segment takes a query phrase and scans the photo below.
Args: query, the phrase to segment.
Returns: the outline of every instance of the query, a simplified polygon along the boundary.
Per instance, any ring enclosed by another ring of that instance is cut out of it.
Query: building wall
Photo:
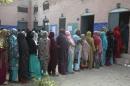
[[[106,22],[108,22],[108,15],[110,11],[116,8],[116,4],[119,3],[121,3],[121,7],[127,8],[130,9],[130,0],[47,0],[50,2],[50,6],[51,5],[49,10],[45,11],[43,11],[43,2],[46,0],[39,0],[36,2],[35,0],[35,2],[38,6],[39,9],[38,10],[37,18],[39,26],[42,26],[44,17],[47,16],[48,20],[49,18],[50,24],[59,24],[59,18],[61,15],[61,13],[63,13],[67,20],[67,23],[71,23],[76,22],[80,25],[80,20],[78,22],[77,19],[78,18],[80,19],[80,16],[84,13],[86,8],[88,8],[90,11],[91,12],[95,14],[95,23]],[[129,54],[130,52],[130,41],[129,43]]]
[[[26,0],[15,0],[15,2],[5,5],[0,5],[0,14],[1,24],[4,25],[9,25],[16,26],[17,25],[17,21],[22,19],[23,17],[24,19],[24,20],[29,22],[29,17],[28,13],[25,13],[17,12],[17,8],[18,6],[27,7],[29,6],[29,2]]]
[[[45,11],[43,11],[43,2],[46,0],[38,0],[39,11],[38,14],[38,21],[39,25],[42,25],[42,20],[46,14],[50,21],[50,23],[57,23],[58,25],[59,18],[62,12],[66,17],[67,19],[67,23],[76,22],[80,23],[79,22],[78,20],[77,22],[77,18],[80,18],[81,14],[84,13],[84,12],[86,8],[90,9],[90,13],[91,12],[95,14],[95,22],[107,22],[108,20],[108,14],[112,9],[116,8],[116,3],[121,3],[122,5],[122,7],[129,8],[130,10],[130,0],[49,0],[51,5],[49,10]]]

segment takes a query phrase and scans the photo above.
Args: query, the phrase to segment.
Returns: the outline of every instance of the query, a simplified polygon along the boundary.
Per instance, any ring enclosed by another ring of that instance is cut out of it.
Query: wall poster
[[[78,23],[71,23],[67,24],[67,30],[71,32],[72,35],[74,35],[79,28]]]
[[[54,32],[56,37],[57,35],[58,37],[59,28],[58,30],[58,25],[56,24],[51,24],[49,28],[49,32]]]

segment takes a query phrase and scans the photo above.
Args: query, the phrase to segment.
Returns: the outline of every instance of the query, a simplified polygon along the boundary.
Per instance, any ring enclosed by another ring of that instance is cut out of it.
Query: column
[[[29,20],[28,21],[28,26],[29,30],[32,30],[33,28],[33,21],[32,17],[33,13],[32,14],[33,10],[32,12],[33,9],[32,4],[32,0],[29,0],[28,13]]]

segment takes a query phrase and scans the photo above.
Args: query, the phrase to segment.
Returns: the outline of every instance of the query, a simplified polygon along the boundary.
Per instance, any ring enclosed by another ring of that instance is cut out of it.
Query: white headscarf
[[[74,46],[75,46],[75,43],[69,31],[66,31],[65,33],[68,41]]]

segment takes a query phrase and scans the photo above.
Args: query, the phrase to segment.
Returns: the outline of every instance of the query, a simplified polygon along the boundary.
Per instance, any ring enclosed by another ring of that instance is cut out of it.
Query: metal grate
[[[49,9],[49,2],[47,1],[46,0],[43,4],[43,9],[44,11]]]
[[[19,12],[29,13],[28,12],[28,8],[24,7],[19,7],[18,5],[17,10]]]

